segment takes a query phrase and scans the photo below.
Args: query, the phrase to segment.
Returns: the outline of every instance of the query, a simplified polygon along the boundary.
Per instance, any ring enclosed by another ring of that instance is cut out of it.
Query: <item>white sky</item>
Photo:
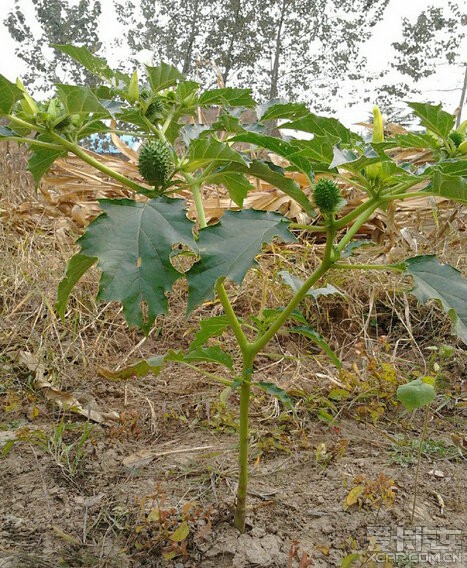
[[[375,72],[385,69],[392,53],[391,43],[401,38],[401,20],[403,16],[412,20],[425,8],[430,5],[441,6],[446,4],[448,0],[391,0],[385,14],[385,18],[375,26],[372,37],[363,48],[363,52],[368,58],[368,72]],[[425,99],[443,103],[446,109],[452,112],[457,107],[460,97],[460,90],[453,90],[462,87],[463,71],[460,67],[444,65],[439,67],[439,72],[417,85],[425,95]],[[15,43],[4,26],[3,21],[14,7],[14,0],[0,0],[0,73],[13,81],[25,71],[25,63],[14,55]],[[118,35],[119,26],[115,17],[113,0],[101,0],[102,8],[100,38],[107,46]],[[343,95],[343,100],[337,103],[336,114],[344,123],[360,121],[367,117],[371,107],[368,103],[355,105],[347,109]],[[32,0],[20,0],[26,14],[34,15]],[[125,58],[125,53],[121,51],[117,53],[106,53],[109,63]],[[464,5],[467,12],[467,0],[461,0]],[[70,0],[70,4],[77,4],[79,0]],[[464,52],[467,57],[467,45]]]

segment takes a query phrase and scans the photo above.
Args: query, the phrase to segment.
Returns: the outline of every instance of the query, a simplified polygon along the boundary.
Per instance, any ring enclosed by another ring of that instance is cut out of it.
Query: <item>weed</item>
[[[61,470],[66,478],[74,478],[83,472],[85,458],[87,451],[87,446],[91,441],[91,434],[93,427],[86,421],[81,428],[81,424],[68,424],[62,419],[54,428],[52,434],[48,437],[46,449],[48,453],[52,456],[56,464]],[[68,438],[77,430],[82,430],[78,438],[73,441],[68,441]]]
[[[402,436],[396,436],[395,443],[391,444],[389,451],[391,464],[396,464],[402,467],[407,467],[417,463],[420,441],[417,439],[408,439]],[[423,442],[421,451],[423,456],[433,460],[440,459],[457,459],[459,456],[459,451],[454,445],[448,444],[442,440],[425,439]]]

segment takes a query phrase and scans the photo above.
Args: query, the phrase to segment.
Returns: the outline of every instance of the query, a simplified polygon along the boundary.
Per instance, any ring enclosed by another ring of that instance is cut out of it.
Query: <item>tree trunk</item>
[[[271,80],[269,96],[271,100],[278,97],[278,84],[279,72],[280,60],[282,44],[282,35],[283,27],[285,16],[286,9],[288,8],[289,0],[282,0],[280,18],[277,30],[275,45],[274,60],[271,76]]]
[[[182,74],[187,75],[190,69],[192,57],[193,47],[197,34],[197,24],[199,15],[198,12],[199,4],[199,0],[195,0],[193,7],[192,22],[188,43],[184,59]]]
[[[233,66],[232,55],[235,39],[235,33],[231,33],[229,45],[225,58],[225,62],[224,69],[222,76],[223,86],[226,86],[229,75],[231,70]],[[241,8],[241,0],[237,0],[236,5],[235,12],[233,16],[234,24],[234,28],[232,32],[237,28],[237,23]]]

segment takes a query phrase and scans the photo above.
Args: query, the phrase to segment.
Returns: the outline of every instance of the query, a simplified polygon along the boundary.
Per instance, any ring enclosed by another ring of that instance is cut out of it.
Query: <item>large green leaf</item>
[[[177,82],[184,81],[184,76],[179,72],[177,68],[162,61],[159,66],[155,67],[147,66],[146,69],[150,85],[153,91],[156,92],[167,88],[176,84]]]
[[[218,279],[223,277],[240,284],[250,267],[257,263],[255,258],[261,251],[263,243],[269,243],[276,237],[285,242],[291,242],[296,240],[288,230],[289,220],[276,213],[259,211],[248,209],[237,212],[227,211],[218,224],[206,228],[200,231],[198,244],[200,259],[187,273],[189,287],[188,310],[192,310],[203,301],[213,297],[215,285]]]
[[[23,98],[23,92],[14,84],[1,74],[0,77],[0,114],[9,114],[16,102],[22,98]]]
[[[243,88],[236,88],[229,87],[225,88],[222,88],[206,91],[199,96],[199,104],[202,106],[217,105],[235,107],[243,107],[250,108],[255,106],[256,104],[251,95],[251,89]]]
[[[101,115],[104,117],[111,117],[110,113],[101,103],[89,87],[85,87],[70,85],[57,84],[56,87],[58,95],[66,110],[70,114],[81,114],[96,113]]]
[[[93,74],[109,81],[113,79],[115,75],[115,73],[108,65],[106,60],[91,53],[85,46],[81,47],[70,45],[51,44],[52,47],[68,55],[84,67]]]
[[[431,184],[427,187],[427,191],[447,198],[467,204],[467,187],[466,178],[464,177],[452,175],[446,175],[439,171],[435,171],[432,177]]]
[[[247,165],[245,159],[236,151],[226,144],[210,138],[208,139],[196,139],[191,142],[189,149],[189,162],[186,169],[192,171],[205,166],[214,163],[220,164],[230,162],[235,162],[245,166]]]
[[[65,314],[66,306],[71,291],[76,284],[89,268],[97,262],[97,257],[90,257],[78,253],[71,258],[67,265],[66,274],[59,284],[58,289],[56,308],[58,314],[63,318]]]
[[[86,232],[79,240],[82,255],[98,258],[98,267],[102,272],[99,289],[98,298],[110,301],[114,300],[122,302],[126,320],[131,325],[135,325],[148,332],[156,316],[167,311],[167,299],[164,293],[171,290],[173,283],[182,275],[171,264],[170,259],[174,245],[180,243],[196,250],[192,232],[193,223],[187,219],[183,200],[158,197],[145,203],[141,203],[126,199],[118,200],[103,200],[99,202],[104,213],[89,225]]]
[[[281,129],[289,129],[312,133],[319,136],[331,136],[339,138],[341,142],[346,144],[359,137],[348,129],[341,123],[337,119],[319,116],[311,112],[305,116],[296,120],[277,126]]]
[[[397,397],[407,410],[411,411],[427,405],[435,398],[436,392],[433,385],[423,381],[422,377],[403,385],[400,385],[397,390]]]
[[[421,124],[434,133],[440,136],[441,138],[446,139],[453,128],[455,123],[455,116],[448,113],[442,110],[441,104],[437,105],[432,105],[425,103],[417,103],[408,103],[408,105],[421,120]]]
[[[406,272],[413,276],[415,286],[411,291],[421,303],[425,303],[430,300],[435,299],[439,301],[453,323],[456,333],[463,342],[467,344],[467,282],[458,270],[449,265],[441,264],[434,255],[424,255],[415,257],[406,260]]]
[[[313,329],[309,327],[299,326],[288,329],[289,332],[298,334],[306,337],[310,339],[324,351],[338,369],[342,369],[342,364],[339,358],[328,344],[320,334]]]

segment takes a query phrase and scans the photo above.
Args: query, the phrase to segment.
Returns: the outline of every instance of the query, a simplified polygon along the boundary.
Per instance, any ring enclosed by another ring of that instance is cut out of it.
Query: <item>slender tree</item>
[[[67,2],[55,0],[33,0],[35,25],[31,26],[31,19],[27,17],[27,11],[23,8],[20,0],[15,0],[14,8],[10,12],[4,22],[11,36],[17,43],[15,54],[27,64],[27,70],[23,78],[23,82],[35,90],[47,90],[54,82],[73,81],[82,80],[84,74],[88,83],[92,84],[95,79],[76,65],[65,55],[49,48],[50,43],[65,44],[70,43],[84,45],[92,52],[99,50],[101,46],[98,35],[99,17],[101,13],[101,3],[97,0],[80,0],[78,4],[70,6]],[[38,26],[39,32],[33,31]]]

